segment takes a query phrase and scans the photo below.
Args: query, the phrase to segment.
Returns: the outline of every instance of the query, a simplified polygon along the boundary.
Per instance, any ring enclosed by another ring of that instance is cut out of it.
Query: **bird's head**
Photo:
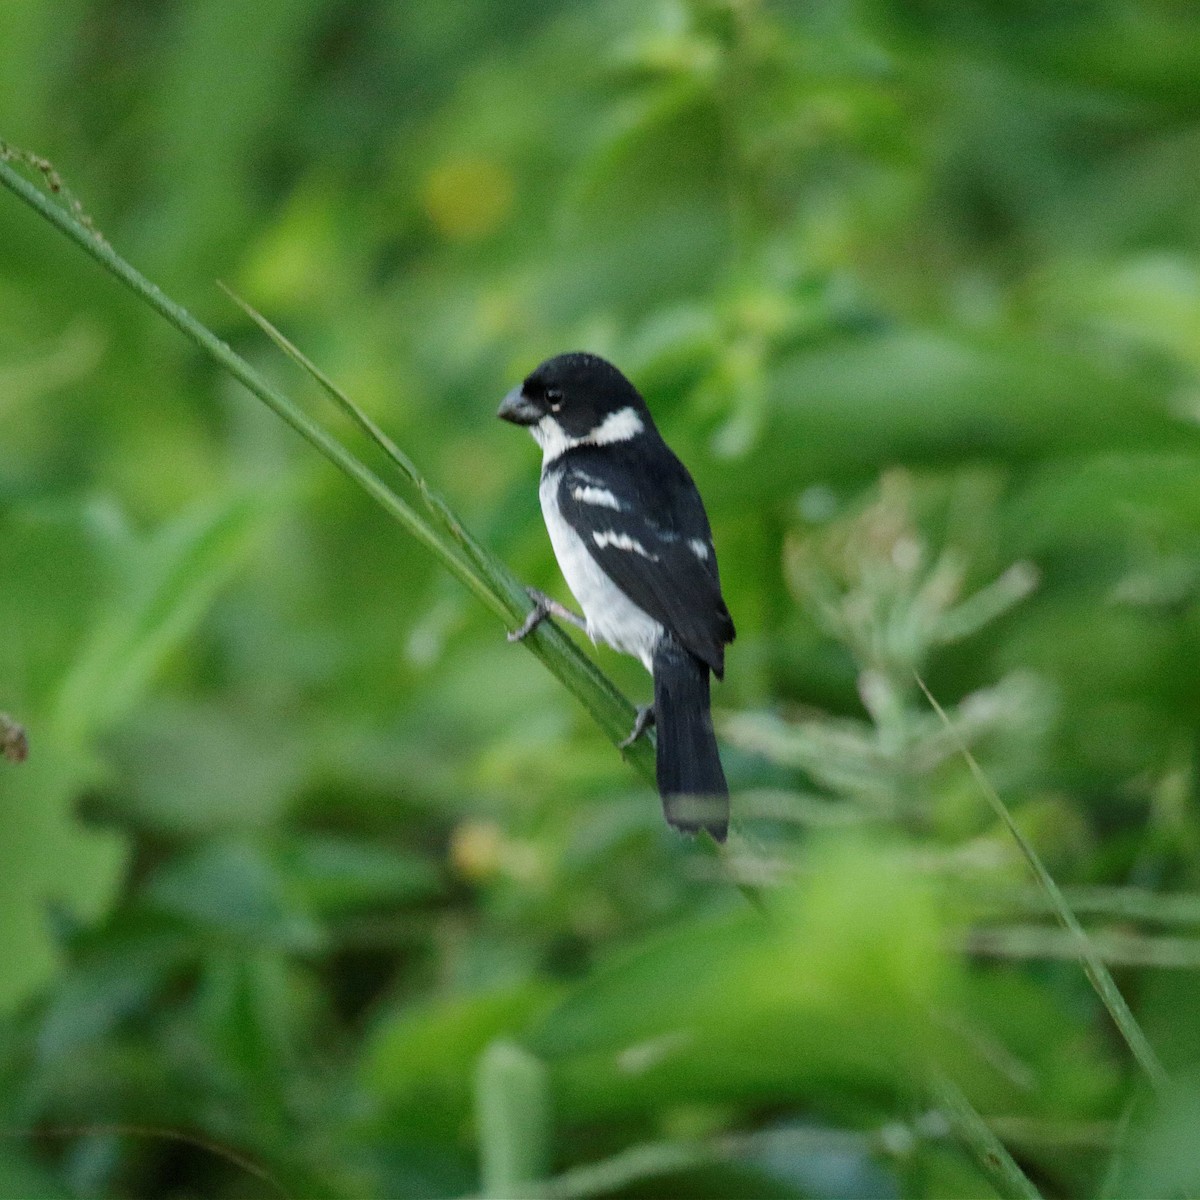
[[[614,366],[599,356],[575,351],[547,359],[506,395],[497,414],[500,418],[528,428],[550,459],[573,445],[599,445],[625,441],[653,427],[643,399],[626,377]]]

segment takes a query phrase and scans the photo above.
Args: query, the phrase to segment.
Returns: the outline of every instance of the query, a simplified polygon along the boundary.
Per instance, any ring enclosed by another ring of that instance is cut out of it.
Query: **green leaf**
[[[18,769],[0,763],[0,948],[0,1012],[9,1012],[50,980],[61,964],[61,954],[50,916],[54,909],[64,909],[75,919],[91,922],[99,918],[114,901],[128,855],[125,839],[116,833],[86,828],[74,814],[74,804],[80,792],[95,776],[94,764],[73,745],[35,726],[29,760]]]
[[[360,1073],[364,1088],[384,1106],[390,1131],[409,1130],[451,1138],[471,1112],[477,1064],[485,1048],[497,1038],[517,1036],[534,1012],[545,1006],[550,992],[544,985],[532,985],[474,995],[462,995],[410,1005],[382,1019],[367,1043]]]
[[[1174,1082],[1151,1104],[1146,1104],[1131,1129],[1127,1145],[1121,1149],[1117,1162],[1117,1171],[1110,1194],[1115,1196],[1186,1197],[1195,1195],[1200,1187],[1200,1154],[1197,1149],[1200,1132],[1200,1082],[1194,1072]]]
[[[109,727],[128,713],[169,655],[191,634],[217,593],[243,559],[261,529],[265,511],[262,494],[231,495],[200,503],[143,541],[129,546],[121,566],[117,591],[90,632],[60,688],[54,719],[66,737],[82,741]]]
[[[499,1039],[490,1043],[480,1057],[476,1078],[476,1106],[481,1165],[482,1195],[490,1200],[518,1200],[538,1194],[538,1185],[549,1167],[551,1145],[551,1103],[549,1075],[544,1065],[533,1055],[512,1041]]]
[[[606,1111],[643,1110],[686,1099],[727,1100],[746,1095],[780,1098],[831,1076],[848,1086],[900,1087],[921,1077],[934,1043],[927,1008],[944,1000],[954,973],[943,952],[940,915],[926,886],[885,846],[850,838],[819,843],[803,885],[771,895],[765,918],[752,911],[687,923],[627,949],[581,982],[529,1029],[523,1041],[552,1065],[563,1110],[575,1117]]]
[[[260,502],[243,496],[204,503],[141,543],[128,531],[116,509],[102,504],[38,515],[17,511],[0,520],[0,623],[0,679],[15,682],[33,751],[21,770],[0,771],[0,925],[0,1011],[13,1006],[52,976],[59,961],[48,912],[62,906],[77,920],[93,921],[108,909],[115,896],[128,851],[120,835],[83,826],[72,808],[81,792],[99,777],[94,742],[138,702],[168,654],[191,632],[250,543],[263,515]]]
[[[296,951],[312,950],[324,944],[323,933],[305,912],[289,903],[282,880],[269,857],[258,848],[244,842],[207,842],[191,853],[169,861],[152,876],[143,890],[144,901],[155,911],[173,915],[214,936],[254,946],[287,948]]]
[[[163,698],[110,739],[111,753],[120,784],[109,803],[118,815],[141,829],[172,836],[195,837],[261,829],[279,821],[313,769],[320,751],[310,730],[290,718],[292,714],[199,702],[187,703]]]
[[[429,860],[412,853],[370,842],[326,835],[300,838],[290,843],[279,859],[288,890],[307,908],[313,911],[331,914],[368,906],[401,905],[431,898],[442,889],[441,874]]]

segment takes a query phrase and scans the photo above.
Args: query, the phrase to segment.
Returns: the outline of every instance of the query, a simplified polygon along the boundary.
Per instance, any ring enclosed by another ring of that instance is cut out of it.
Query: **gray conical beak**
[[[526,426],[534,424],[541,419],[542,414],[534,404],[524,394],[519,384],[506,394],[497,413],[499,418],[521,426]]]

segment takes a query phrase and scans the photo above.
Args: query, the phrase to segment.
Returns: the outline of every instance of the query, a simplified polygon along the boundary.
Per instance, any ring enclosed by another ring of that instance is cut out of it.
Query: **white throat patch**
[[[601,446],[630,440],[644,430],[644,423],[634,408],[628,406],[610,414],[589,433],[581,437],[573,437],[565,432],[554,417],[548,414],[530,428],[530,432],[543,450],[543,468],[571,448],[587,445]]]

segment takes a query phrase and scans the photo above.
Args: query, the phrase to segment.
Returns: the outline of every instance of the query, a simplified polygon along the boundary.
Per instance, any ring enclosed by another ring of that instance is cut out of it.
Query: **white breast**
[[[622,592],[602,570],[581,539],[562,516],[557,499],[561,470],[552,470],[542,477],[539,493],[544,519],[559,566],[587,621],[587,631],[592,640],[601,642],[640,659],[648,670],[652,670],[653,647],[664,632],[662,625],[649,616]]]

